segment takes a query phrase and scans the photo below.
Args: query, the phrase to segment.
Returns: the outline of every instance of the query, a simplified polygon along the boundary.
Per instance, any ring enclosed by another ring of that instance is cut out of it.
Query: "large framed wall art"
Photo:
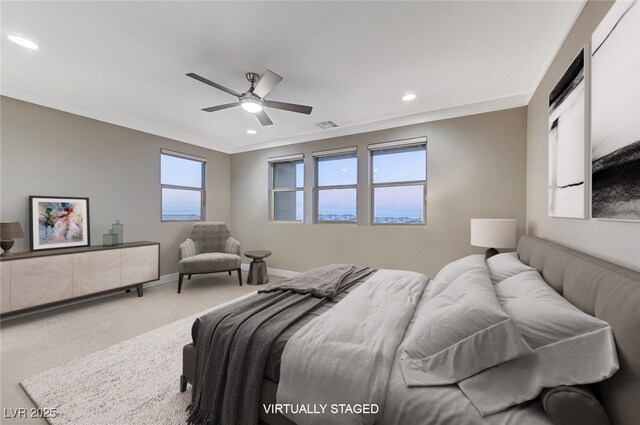
[[[592,217],[600,219],[631,220],[640,220],[640,1],[616,1],[592,35],[591,58],[591,107]]]
[[[585,218],[586,214],[585,189],[586,166],[585,159],[586,146],[585,129],[586,110],[585,105],[585,62],[583,49],[576,57],[550,93],[549,100],[549,216],[554,217]]]

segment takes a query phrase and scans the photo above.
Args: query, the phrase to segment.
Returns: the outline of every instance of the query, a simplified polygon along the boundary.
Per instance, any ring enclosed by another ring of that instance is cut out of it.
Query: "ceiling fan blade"
[[[221,85],[211,81],[194,73],[188,73],[186,75],[197,80],[213,87],[230,94],[234,96],[238,97],[242,96],[240,94],[232,90]]]
[[[260,122],[262,126],[268,126],[273,124],[273,123],[264,110],[262,110],[255,114]]]
[[[238,106],[240,106],[240,102],[233,102],[235,103],[231,103],[214,106],[202,109],[202,111],[209,112],[213,112],[230,108]]]
[[[273,101],[265,101],[265,106],[272,108],[290,111],[309,115],[312,111],[312,107],[308,106],[283,102]]]
[[[260,79],[252,93],[259,97],[263,98],[278,84],[282,81],[282,77],[267,69],[264,74]]]

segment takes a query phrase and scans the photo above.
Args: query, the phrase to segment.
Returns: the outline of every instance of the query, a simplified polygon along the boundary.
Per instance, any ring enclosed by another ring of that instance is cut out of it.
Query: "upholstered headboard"
[[[613,330],[617,345],[620,369],[614,376],[598,385],[604,406],[608,413],[613,425],[637,425],[640,421],[640,273],[599,259],[539,238],[530,236],[524,236],[519,240],[517,251],[521,261],[537,269],[551,286],[573,304],[585,312],[608,322]]]

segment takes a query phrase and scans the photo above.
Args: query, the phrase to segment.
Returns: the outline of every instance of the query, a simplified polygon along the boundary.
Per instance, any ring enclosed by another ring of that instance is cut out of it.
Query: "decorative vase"
[[[114,233],[113,233],[112,229],[109,229],[109,233],[107,234],[103,234],[103,246],[107,247],[114,246],[118,244],[117,239],[118,241],[118,235]]]
[[[116,235],[116,244],[121,245],[119,244],[123,244],[124,240],[123,233],[123,224],[119,222],[121,221],[117,219],[115,224],[112,224],[112,228],[111,230],[114,235]]]

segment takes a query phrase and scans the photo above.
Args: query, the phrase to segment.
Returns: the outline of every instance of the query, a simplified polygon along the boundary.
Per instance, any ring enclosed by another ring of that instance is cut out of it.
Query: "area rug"
[[[182,347],[190,341],[190,330],[194,319],[207,312],[252,295],[252,293],[167,325],[41,373],[21,382],[22,387],[39,409],[54,409],[55,415],[46,419],[53,425],[118,425],[185,424],[187,417],[185,410],[190,401],[191,389],[183,393],[179,393],[179,379],[182,367]]]

